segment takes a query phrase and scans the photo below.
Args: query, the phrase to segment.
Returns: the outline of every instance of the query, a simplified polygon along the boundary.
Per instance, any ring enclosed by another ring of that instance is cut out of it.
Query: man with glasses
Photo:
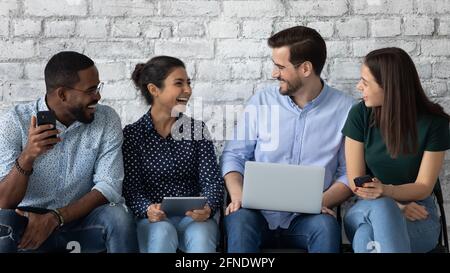
[[[272,59],[274,66],[271,76],[279,81],[279,85],[269,86],[254,95],[247,103],[247,108],[256,108],[256,113],[267,113],[261,109],[277,109],[279,119],[257,115],[249,115],[238,123],[235,132],[245,132],[245,139],[235,139],[227,142],[221,158],[221,167],[231,201],[226,210],[225,224],[228,238],[228,252],[258,252],[265,247],[274,248],[278,247],[302,249],[311,252],[338,252],[340,248],[340,228],[331,209],[347,199],[352,193],[347,183],[343,141],[341,131],[353,102],[352,98],[327,85],[320,77],[326,58],[326,44],[322,37],[313,29],[301,26],[297,26],[279,32],[269,38],[268,43],[272,50]],[[250,160],[255,161],[301,165],[325,166],[325,177],[322,214],[302,214],[286,212],[252,210],[241,208],[244,167],[245,162]],[[278,132],[268,133],[267,128],[278,128]],[[264,146],[269,142],[273,142],[276,137],[276,145]]]
[[[61,251],[88,252],[134,252],[138,250],[134,222],[121,196],[124,173],[121,147],[123,139],[120,118],[112,108],[98,104],[102,87],[96,67],[91,59],[79,53],[67,51],[58,53],[50,59],[45,68],[46,95],[34,102],[16,106],[0,118],[0,252],[46,252]],[[42,115],[42,111],[52,112],[56,119],[56,126],[37,124],[36,114]]]

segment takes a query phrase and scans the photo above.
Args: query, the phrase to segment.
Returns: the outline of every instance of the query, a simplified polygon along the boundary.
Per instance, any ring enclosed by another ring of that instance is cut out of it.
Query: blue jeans
[[[371,252],[394,253],[412,253],[410,252],[422,253],[430,251],[437,245],[441,227],[439,218],[433,198],[431,196],[423,200],[416,203],[425,206],[429,214],[428,219],[417,221],[411,221],[407,220],[400,209],[397,204],[393,199],[384,197],[373,200],[359,200],[349,209],[344,218],[344,225],[347,236],[352,243],[354,251],[358,253]]]
[[[97,207],[84,218],[71,222],[59,229],[56,229],[44,243],[37,249],[32,251],[28,250],[19,250],[17,246],[27,226],[28,219],[15,213],[15,211],[10,209],[0,209],[0,253],[29,252],[100,252],[105,251],[113,253],[137,252],[138,248],[135,223],[131,214],[124,205],[111,203]]]
[[[288,229],[279,228],[275,230],[270,230],[266,220],[260,211],[241,208],[225,217],[225,224],[228,240],[228,253],[255,253],[260,251],[260,248],[268,247],[273,248],[294,248],[307,250],[309,252],[338,253],[340,249],[341,237],[341,233],[340,228],[336,220],[333,216],[325,214],[302,214],[296,217],[291,223]]]
[[[216,251],[216,249],[219,233],[218,225],[212,218],[204,222],[197,222],[188,216],[180,217],[176,216],[157,222],[151,222],[146,218],[137,220],[137,233],[140,252],[145,253],[175,253],[178,248],[187,253],[211,253]]]

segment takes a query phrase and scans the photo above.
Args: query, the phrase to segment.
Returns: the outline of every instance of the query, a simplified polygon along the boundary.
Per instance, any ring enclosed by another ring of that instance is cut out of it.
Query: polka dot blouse
[[[123,150],[125,173],[125,178],[123,184],[123,193],[127,204],[137,217],[146,218],[146,212],[149,205],[153,203],[161,203],[164,196],[206,196],[212,210],[211,217],[221,206],[223,201],[224,185],[216,159],[213,142],[211,141],[205,124],[183,115],[178,119],[172,129],[172,133],[166,138],[161,137],[153,126],[151,116],[149,111],[135,123],[128,125],[124,128],[124,139]]]

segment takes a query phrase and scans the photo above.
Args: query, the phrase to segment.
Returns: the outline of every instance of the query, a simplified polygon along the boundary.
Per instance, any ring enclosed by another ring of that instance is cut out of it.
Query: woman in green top
[[[406,52],[398,48],[386,48],[373,51],[366,56],[361,69],[361,80],[356,87],[362,92],[363,100],[352,108],[342,132],[346,136],[345,151],[348,178],[353,191],[359,198],[355,205],[350,208],[344,219],[345,230],[355,252],[428,252],[436,246],[440,230],[440,223],[432,195],[433,190],[443,163],[445,150],[450,149],[449,122],[450,118],[440,105],[433,103],[426,97],[413,62]],[[372,180],[358,188],[353,182],[355,178],[366,174],[371,176]]]

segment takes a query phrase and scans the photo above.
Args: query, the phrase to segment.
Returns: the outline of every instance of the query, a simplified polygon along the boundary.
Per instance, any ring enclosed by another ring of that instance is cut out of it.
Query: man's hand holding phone
[[[27,169],[31,169],[35,159],[39,156],[43,154],[54,147],[57,143],[62,140],[56,134],[60,133],[55,127],[55,123],[51,124],[38,124],[37,119],[34,115],[31,119],[30,126],[28,134],[28,141],[23,151],[22,155],[23,157],[21,166]],[[42,112],[38,112],[38,116],[39,114]]]

